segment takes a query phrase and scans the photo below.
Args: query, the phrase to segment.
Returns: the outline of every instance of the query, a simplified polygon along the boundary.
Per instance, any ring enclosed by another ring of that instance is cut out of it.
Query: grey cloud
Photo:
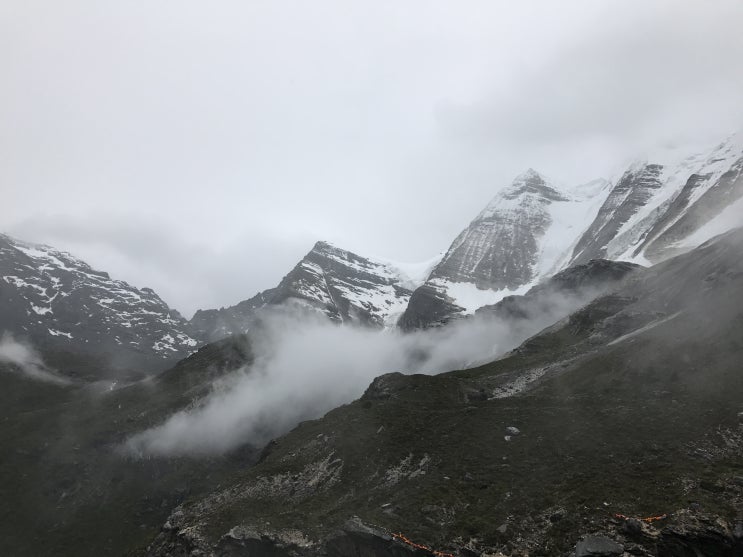
[[[216,6],[194,1],[148,4],[78,0],[57,4],[12,0],[0,5],[0,123],[0,226],[2,230],[69,249],[137,285],[149,284],[179,310],[234,303],[274,284],[317,239],[325,239],[352,250],[404,261],[424,260],[441,251],[494,194],[524,168],[533,167],[558,180],[581,181],[611,174],[627,157],[659,143],[696,141],[733,131],[742,125],[743,40],[735,25],[743,18],[743,5],[732,0],[684,2],[571,1],[454,3],[445,1],[375,2],[224,2]]]
[[[598,145],[608,150],[607,156],[615,159],[634,154],[639,155],[664,143],[682,144],[700,140],[715,141],[743,126],[743,106],[740,101],[743,84],[743,70],[737,62],[743,55],[743,42],[739,30],[743,6],[735,2],[721,2],[711,9],[709,4],[658,2],[642,7],[626,3],[620,10],[615,4],[597,19],[595,28],[587,29],[573,41],[551,53],[537,68],[525,70],[518,80],[507,86],[494,86],[478,100],[469,104],[448,104],[439,108],[438,115],[445,136],[459,137],[476,147],[484,144],[496,149],[538,153],[543,146],[561,154],[571,151],[581,153],[583,146]]]

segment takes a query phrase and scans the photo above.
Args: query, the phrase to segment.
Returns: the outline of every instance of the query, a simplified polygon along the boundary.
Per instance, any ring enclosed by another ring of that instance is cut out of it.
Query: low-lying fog
[[[34,348],[25,343],[20,342],[15,339],[11,333],[4,332],[0,338],[0,363],[11,364],[8,368],[11,371],[20,373],[32,379],[59,384],[67,384],[71,382],[64,377],[60,376],[46,365],[41,357]]]
[[[508,321],[479,315],[457,321],[445,327],[409,333],[392,330],[380,331],[331,323],[324,316],[293,312],[287,308],[278,309],[265,316],[261,325],[250,332],[252,347],[256,357],[253,363],[216,382],[210,395],[195,408],[176,413],[159,426],[140,433],[129,439],[125,448],[136,456],[221,453],[244,443],[261,446],[272,438],[285,433],[300,421],[319,417],[333,408],[358,398],[374,378],[386,372],[421,373],[432,374],[471,366],[491,360],[583,304],[590,297],[585,294],[581,296],[553,296],[539,304],[539,311],[528,320]]]

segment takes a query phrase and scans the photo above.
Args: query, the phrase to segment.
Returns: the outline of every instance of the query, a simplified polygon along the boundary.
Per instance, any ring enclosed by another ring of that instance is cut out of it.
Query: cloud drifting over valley
[[[585,291],[571,296],[546,296],[540,301],[539,309],[526,319],[506,320],[480,315],[457,321],[445,327],[408,333],[393,329],[380,331],[359,327],[334,325],[323,315],[298,313],[290,306],[275,309],[261,320],[262,326],[250,332],[252,348],[256,355],[255,362],[214,383],[212,394],[192,408],[175,414],[159,426],[136,435],[127,442],[126,450],[137,456],[156,455],[198,455],[220,453],[246,443],[261,447],[270,439],[286,432],[300,421],[319,417],[333,408],[358,398],[375,377],[390,372],[433,374],[472,366],[489,361],[584,304],[595,292]]]

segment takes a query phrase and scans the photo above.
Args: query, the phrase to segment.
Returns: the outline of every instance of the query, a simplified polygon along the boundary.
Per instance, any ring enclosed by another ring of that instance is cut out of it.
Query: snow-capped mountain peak
[[[515,178],[513,182],[499,191],[475,219],[474,221],[490,219],[507,211],[517,211],[529,206],[535,206],[553,201],[562,201],[567,200],[566,195],[559,190],[552,181],[530,168]]]
[[[555,183],[533,169],[529,169],[514,179],[512,183],[500,190],[485,208],[454,241],[440,263],[434,268],[427,282],[415,292],[401,322],[402,326],[408,328],[423,326],[443,314],[471,313],[480,305],[493,304],[505,296],[524,291],[561,264],[570,248],[583,230],[581,224],[592,220],[608,191],[605,182],[595,181],[570,190]]]
[[[108,273],[95,270],[86,263],[67,253],[45,245],[28,243],[0,234],[0,331],[9,331],[17,336],[30,339],[35,345],[63,350],[77,350],[128,365],[154,358],[164,360],[183,357],[196,347],[197,341],[191,333],[187,321],[169,307],[149,288],[138,289],[123,281],[111,279]]]
[[[212,338],[248,331],[261,309],[294,301],[323,313],[330,319],[336,322],[362,324],[374,327],[393,326],[408,304],[412,291],[426,280],[432,267],[440,260],[441,256],[419,263],[399,263],[380,258],[363,257],[325,241],[319,241],[280,282],[276,287],[261,293],[232,307],[218,310],[200,310],[193,316],[192,325],[201,333]]]

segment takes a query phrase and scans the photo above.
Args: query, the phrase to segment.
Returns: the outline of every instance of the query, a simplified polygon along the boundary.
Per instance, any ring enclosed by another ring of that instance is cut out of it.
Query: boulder
[[[589,535],[576,544],[575,553],[575,557],[619,557],[623,552],[623,546],[605,535]]]

